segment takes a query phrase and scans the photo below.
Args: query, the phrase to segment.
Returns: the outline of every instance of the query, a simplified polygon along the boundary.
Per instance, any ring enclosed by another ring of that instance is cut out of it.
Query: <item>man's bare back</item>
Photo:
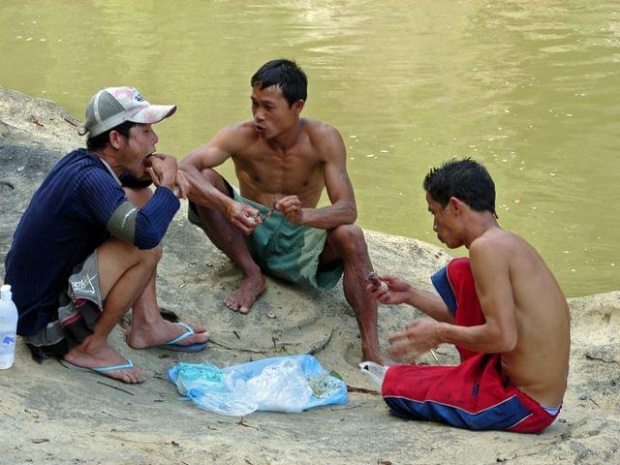
[[[504,371],[514,385],[544,405],[555,406],[559,405],[564,395],[568,373],[568,362],[570,347],[570,318],[567,302],[555,278],[535,249],[521,237],[500,228],[492,228],[471,243],[470,250],[471,265],[477,284],[480,278],[488,281],[482,286],[502,286],[499,282],[507,277],[510,286],[518,335],[514,349],[508,352],[502,353],[502,364]],[[480,270],[486,268],[485,257],[492,257],[495,262],[493,266],[495,272],[491,274]],[[488,295],[481,293],[481,304]],[[481,252],[479,248],[488,248],[488,253]],[[498,268],[505,271],[505,275],[497,272]]]

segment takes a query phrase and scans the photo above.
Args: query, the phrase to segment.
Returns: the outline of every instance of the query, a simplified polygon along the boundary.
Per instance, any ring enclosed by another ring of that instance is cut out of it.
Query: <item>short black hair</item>
[[[125,121],[119,125],[104,132],[94,137],[87,139],[86,144],[89,151],[97,150],[105,148],[109,141],[109,135],[111,131],[116,131],[128,139],[131,128],[138,124],[134,122],[130,121]]]
[[[480,212],[489,211],[497,218],[495,207],[496,194],[494,182],[484,166],[470,158],[466,158],[459,160],[450,160],[437,167],[431,169],[424,179],[423,186],[432,199],[440,204],[442,208],[446,207],[451,197],[456,197],[468,205],[472,210]]]
[[[303,70],[293,61],[285,59],[276,59],[265,63],[252,77],[250,82],[252,87],[259,85],[261,90],[273,86],[277,86],[282,92],[290,107],[299,100],[307,101],[307,77]]]

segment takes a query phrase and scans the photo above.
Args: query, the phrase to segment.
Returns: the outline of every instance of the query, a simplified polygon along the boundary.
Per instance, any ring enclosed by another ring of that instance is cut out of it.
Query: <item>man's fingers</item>
[[[252,216],[248,211],[244,211],[239,214],[235,214],[231,219],[231,223],[240,230],[246,235],[250,235],[258,225],[262,223],[262,221],[257,210],[255,216]]]
[[[410,349],[407,344],[400,342],[402,343],[395,343],[388,346],[386,350],[389,356],[394,359],[407,363],[412,362],[413,358],[410,352]]]
[[[243,234],[248,235],[252,232],[252,230],[241,223],[239,222],[235,222],[233,223]]]
[[[388,342],[392,343],[404,340],[408,340],[408,335],[406,331],[402,331],[394,333],[388,337]]]
[[[151,167],[147,168],[146,167],[146,171],[150,177],[153,183],[157,186],[161,185],[160,184],[160,181],[153,168]]]

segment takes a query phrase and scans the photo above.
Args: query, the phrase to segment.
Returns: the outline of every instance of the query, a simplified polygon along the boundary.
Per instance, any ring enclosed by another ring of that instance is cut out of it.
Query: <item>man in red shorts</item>
[[[495,185],[486,169],[471,159],[450,161],[431,170],[424,180],[428,209],[434,218],[433,228],[439,239],[450,248],[465,246],[469,251],[469,258],[456,258],[431,278],[441,297],[416,289],[395,276],[379,276],[388,286],[369,285],[368,290],[382,304],[410,304],[432,318],[416,320],[389,338],[391,344],[388,351],[395,359],[412,362],[420,355],[444,343],[455,344],[462,362],[456,366],[392,365],[386,372],[382,387],[382,396],[394,413],[407,418],[442,422],[453,426],[475,430],[503,430],[525,433],[538,432],[550,425],[559,413],[567,384],[570,346],[570,317],[567,302],[555,278],[538,253],[521,237],[500,228],[495,211]]]

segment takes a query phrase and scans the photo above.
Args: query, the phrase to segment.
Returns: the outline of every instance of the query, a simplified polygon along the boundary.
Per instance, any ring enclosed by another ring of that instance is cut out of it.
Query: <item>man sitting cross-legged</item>
[[[559,413],[567,383],[570,348],[570,317],[567,302],[554,276],[536,250],[522,238],[499,227],[495,213],[495,185],[486,169],[470,159],[451,161],[429,172],[424,181],[429,212],[433,215],[433,230],[450,249],[465,246],[469,251],[469,258],[456,258],[432,277],[441,297],[416,289],[397,277],[380,276],[386,286],[371,284],[368,289],[379,302],[386,304],[408,303],[431,317],[417,320],[390,337],[389,355],[410,363],[423,353],[445,343],[456,345],[462,361],[456,366],[393,365],[388,368],[382,386],[382,395],[394,413],[408,418],[438,421],[454,426],[477,430],[504,430],[526,433],[541,431],[553,422]]]

